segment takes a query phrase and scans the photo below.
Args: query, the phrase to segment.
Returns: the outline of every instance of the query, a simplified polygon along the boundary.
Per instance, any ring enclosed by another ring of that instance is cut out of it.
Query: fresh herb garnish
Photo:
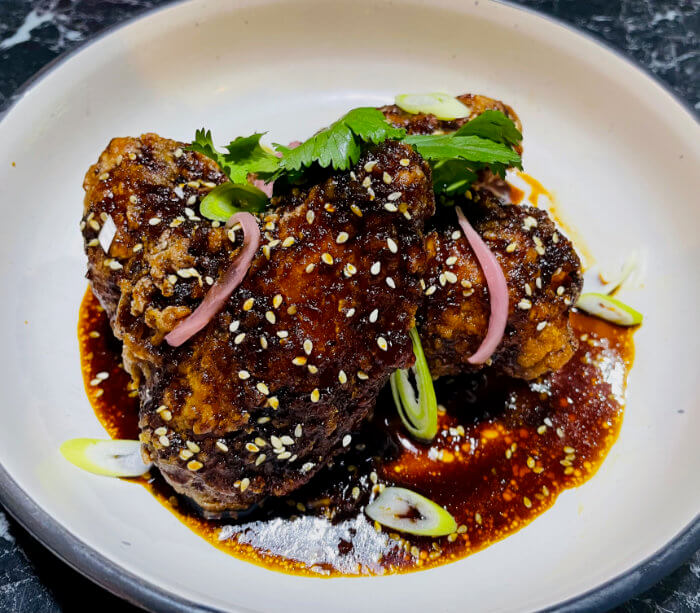
[[[492,110],[486,110],[475,118],[462,126],[455,132],[454,136],[477,136],[497,142],[512,146],[518,146],[522,139],[522,135],[515,125],[513,121],[500,111]]]
[[[378,144],[388,139],[402,139],[405,135],[405,131],[388,123],[380,110],[370,107],[361,107],[352,110],[329,127],[319,132],[294,149],[276,145],[277,149],[282,155],[279,165],[278,176],[287,171],[299,171],[303,167],[307,168],[316,163],[324,168],[331,166],[337,170],[347,170],[358,161],[361,154],[361,144],[366,143]]]

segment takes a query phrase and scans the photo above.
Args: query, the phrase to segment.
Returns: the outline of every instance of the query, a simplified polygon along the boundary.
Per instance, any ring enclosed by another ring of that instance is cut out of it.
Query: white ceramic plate
[[[699,545],[700,461],[697,363],[700,241],[700,130],[691,115],[655,82],[610,51],[553,22],[506,5],[458,0],[381,2],[361,0],[346,3],[276,0],[225,2],[201,0],[161,10],[101,38],[45,74],[24,95],[0,124],[0,236],[0,379],[4,395],[0,411],[0,491],[4,503],[42,541],[96,581],[151,608],[205,608],[242,611],[522,611],[553,607],[586,609],[609,606],[659,577]],[[465,560],[425,572],[380,578],[323,580],[278,574],[227,556],[193,534],[140,487],[80,472],[59,457],[59,444],[68,437],[104,435],[83,393],[76,338],[77,308],[86,285],[79,227],[83,174],[111,137],[152,131],[185,141],[203,124],[222,138],[267,129],[279,143],[307,135],[351,106],[385,103],[398,91],[482,92],[513,104],[525,126],[526,169],[555,191],[565,214],[600,262],[616,262],[634,247],[649,251],[646,287],[628,298],[645,313],[621,436],[598,474],[583,487],[564,493],[553,508],[517,534]]]

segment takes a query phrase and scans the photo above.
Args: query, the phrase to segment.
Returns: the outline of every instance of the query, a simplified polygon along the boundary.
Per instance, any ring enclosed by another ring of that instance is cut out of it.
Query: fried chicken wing
[[[333,457],[351,443],[352,433],[370,413],[378,393],[394,370],[410,366],[414,358],[408,334],[423,296],[419,283],[425,268],[422,225],[435,212],[429,166],[409,147],[392,141],[367,150],[351,172],[331,174],[313,186],[292,189],[275,198],[276,209],[259,221],[265,238],[243,282],[208,326],[179,348],[170,347],[162,338],[196,307],[211,284],[222,275],[242,244],[242,235],[200,218],[198,202],[209,189],[226,180],[214,163],[176,143],[151,134],[137,139],[114,139],[85,178],[84,235],[92,289],[108,312],[115,335],[123,341],[124,364],[140,385],[141,442],[171,486],[211,514],[244,509],[270,495],[284,495],[306,482]],[[96,236],[110,216],[118,230],[106,255]]]

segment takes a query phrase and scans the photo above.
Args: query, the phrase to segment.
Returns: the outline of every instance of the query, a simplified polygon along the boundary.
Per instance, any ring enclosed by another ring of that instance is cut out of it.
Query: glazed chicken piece
[[[431,223],[434,230],[426,235],[425,249],[428,255],[428,269],[424,278],[425,296],[419,315],[419,329],[422,343],[433,377],[452,375],[481,368],[468,363],[468,357],[475,353],[487,331],[490,309],[488,290],[480,267],[458,224],[453,204],[460,205],[469,221],[496,256],[504,272],[509,290],[509,316],[505,334],[497,350],[487,364],[511,376],[530,379],[561,368],[576,351],[577,341],[569,322],[569,311],[579,296],[582,286],[581,263],[571,243],[555,226],[547,212],[533,207],[510,205],[497,198],[509,193],[505,182],[488,172],[481,172],[480,180],[467,196],[459,195],[444,206],[438,206],[438,213]],[[432,115],[410,114],[393,105],[380,108],[391,123],[406,129],[411,135],[453,131],[486,110],[498,110],[510,117],[521,130],[520,121],[511,107],[485,96],[466,94],[458,97],[471,111],[469,118],[443,122]]]
[[[505,275],[509,292],[509,314],[504,337],[489,362],[492,367],[514,377],[533,379],[548,372],[558,370],[571,358],[577,347],[577,342],[569,321],[569,312],[580,293],[583,281],[580,261],[570,242],[555,226],[546,211],[532,207],[505,204],[487,190],[475,191],[471,200],[462,197],[459,202],[470,223],[495,255]],[[422,344],[433,376],[453,375],[478,368],[468,363],[467,358],[476,352],[488,328],[490,305],[488,291],[483,273],[457,222],[454,207],[440,207],[433,230],[426,235],[425,246],[428,257],[428,266],[424,277],[425,299],[419,315],[419,328]]]
[[[390,141],[367,151],[352,172],[330,173],[316,185],[292,190],[275,198],[276,210],[260,221],[264,239],[243,282],[207,326],[178,349],[170,346],[162,339],[200,303],[209,286],[221,277],[242,244],[242,231],[230,231],[199,216],[199,200],[212,188],[225,180],[215,163],[175,142],[148,133],[140,138],[115,138],[86,176],[83,228],[91,287],[108,313],[114,334],[123,341],[124,366],[139,383],[141,439],[145,449],[170,484],[211,516],[245,509],[269,496],[282,496],[299,487],[352,442],[352,434],[370,413],[377,395],[395,369],[411,366],[414,358],[408,333],[422,297],[420,279],[424,273],[423,224],[435,212],[429,166],[409,147]],[[117,229],[107,255],[98,241],[98,231],[111,218]],[[369,176],[373,189],[362,186]]]

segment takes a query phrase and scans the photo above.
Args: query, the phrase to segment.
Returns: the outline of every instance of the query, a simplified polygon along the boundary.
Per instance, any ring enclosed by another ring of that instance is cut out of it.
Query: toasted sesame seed
[[[409,166],[410,162],[408,158],[402,158],[399,162],[399,164],[404,167],[405,167]]]
[[[564,438],[564,432],[562,428],[560,427],[559,426],[556,430],[556,433],[559,438]]]
[[[287,338],[289,335],[288,331],[284,330],[280,330],[276,332],[276,335],[279,337],[277,338],[283,339]]]
[[[282,443],[279,437],[278,437],[274,435],[270,437],[271,446],[272,445],[274,449],[279,449],[283,447]]]
[[[335,207],[330,203],[325,203],[324,205],[324,209],[329,212],[335,212]]]
[[[453,284],[457,282],[458,278],[457,277],[453,272],[449,271],[445,271],[444,273],[446,281]]]
[[[306,214],[306,219],[309,224],[311,224],[313,223],[315,218],[315,214],[314,211],[310,210],[308,210]]]
[[[288,451],[284,451],[277,456],[279,460],[281,460],[290,459],[292,454]]]
[[[245,338],[246,334],[244,333],[240,333],[235,337],[234,342],[236,345],[241,344]]]
[[[186,465],[188,469],[195,472],[199,470],[203,467],[202,463],[196,460],[191,460]]]
[[[362,186],[366,188],[369,188],[371,185],[371,178],[370,176],[366,176],[362,182]]]
[[[376,165],[377,161],[372,160],[367,162],[364,166],[364,170],[367,172],[371,172]]]
[[[456,230],[452,232],[451,237],[454,240],[458,240],[461,236],[461,232],[458,230]]]
[[[312,374],[316,374],[318,372],[318,368],[312,364],[308,364],[307,367],[308,371]]]
[[[267,455],[263,453],[258,455],[255,461],[255,465],[258,466],[264,462],[267,456],[265,456]]]
[[[253,297],[249,298],[243,303],[243,307],[242,307],[244,311],[248,311],[252,309],[255,301]]]
[[[310,397],[311,401],[315,403],[319,401],[320,397],[320,392],[317,387],[311,392]]]
[[[384,351],[388,351],[388,344],[385,338],[381,336],[377,338],[377,343],[380,348]]]
[[[361,209],[355,204],[351,204],[350,208],[351,210],[356,216],[361,217],[363,216]]]
[[[341,384],[345,384],[347,381],[347,377],[346,373],[342,370],[340,370],[338,375],[338,379]]]
[[[192,458],[193,454],[190,450],[186,449],[182,449],[179,453],[179,457],[184,461],[186,461]]]
[[[528,296],[532,296],[532,290],[530,285],[528,284],[530,283],[525,283],[524,287],[526,295]]]
[[[187,448],[194,453],[199,453],[200,449],[199,445],[191,441],[187,441],[186,444]]]
[[[246,380],[250,378],[250,373],[246,370],[240,370],[238,373],[238,375],[239,379],[244,380]]]
[[[266,318],[269,323],[274,324],[276,323],[276,317],[273,311],[268,311],[264,314]]]
[[[528,497],[524,497],[523,499],[523,503],[527,509],[532,507],[532,503],[530,499]]]
[[[390,193],[387,197],[387,200],[391,201],[395,201],[401,198],[402,194],[402,193],[398,191]]]
[[[216,446],[220,451],[224,452],[228,452],[229,450],[228,446],[224,443],[222,441],[218,441],[216,442]]]
[[[565,290],[564,286],[559,286],[556,291],[556,293],[558,296],[562,296],[564,294]]]
[[[303,342],[303,349],[306,354],[306,355],[310,355],[313,349],[313,344],[311,340],[307,339]]]
[[[537,227],[538,223],[536,219],[532,216],[528,216],[524,218],[523,223],[523,227],[525,230],[529,230],[535,227]]]
[[[512,242],[507,245],[506,250],[507,253],[514,253],[517,248],[517,244],[514,242]]]
[[[302,435],[303,430],[301,424],[298,424],[295,428],[294,432],[294,436],[297,438],[301,437]]]
[[[260,437],[256,437],[254,440],[255,445],[261,448],[265,447],[267,444],[264,439]],[[261,423],[259,418],[258,423]],[[267,418],[267,421],[269,421],[269,418]]]
[[[457,261],[457,257],[455,256],[451,256],[446,259],[446,265],[450,266],[454,265]]]
[[[559,242],[559,236],[557,232],[554,232],[552,235],[552,241],[555,245],[556,244]]]
[[[266,396],[269,395],[269,390],[268,386],[264,383],[260,382],[256,384],[256,389],[262,394]]]
[[[353,317],[356,311],[355,308],[350,308],[346,313],[346,317],[348,318]]]
[[[294,445],[295,442],[293,438],[287,435],[283,435],[280,439],[282,443],[286,446],[290,445]]]
[[[374,309],[370,314],[369,316],[369,320],[371,323],[375,323],[377,321],[378,317],[378,309]]]
[[[369,375],[364,372],[365,371],[358,370],[357,373],[357,378],[361,380],[365,380],[369,379]]]
[[[541,289],[542,287],[542,282],[541,277],[537,276],[535,280],[535,284],[538,289]]]
[[[268,343],[267,339],[265,335],[261,335],[259,338],[259,340],[260,344],[263,349],[267,349],[268,347]]]
[[[344,274],[347,278],[351,277],[358,272],[356,268],[353,264],[349,263],[347,263],[344,267],[344,271],[343,269]]]
[[[149,219],[148,223],[152,226],[159,225],[157,224],[161,223],[161,219],[158,217],[153,217]]]
[[[136,195],[132,194],[131,196],[130,194],[129,200],[131,204],[136,204],[138,201],[138,199]]]
[[[424,293],[428,296],[434,294],[437,289],[436,286],[432,285],[426,289]]]
[[[393,281],[392,277],[386,277],[385,282],[386,280],[386,283],[390,288],[395,289],[396,287],[394,280]]]
[[[276,396],[272,396],[268,398],[267,404],[272,408],[275,410],[277,410],[279,406],[279,401],[277,397]]]
[[[345,447],[349,446],[351,442],[352,438],[353,437],[349,434],[347,434],[343,437],[342,442],[342,446]]]
[[[259,452],[259,447],[253,443],[248,442],[245,446],[246,450],[252,453],[255,453]]]
[[[527,310],[531,309],[533,303],[529,300],[524,298],[522,299],[521,299],[517,306],[522,310]]]
[[[292,361],[293,364],[299,366],[303,366],[307,363],[307,358],[303,356],[296,356]]]
[[[325,263],[329,265],[332,265],[334,261],[332,256],[329,253],[325,252],[321,255],[321,260]]]
[[[315,464],[311,462],[308,462],[303,465],[302,464],[301,471],[302,473],[306,473],[310,471],[315,465]]]
[[[545,425],[541,425],[537,428],[537,432],[539,435],[543,435],[546,432],[547,428],[547,426]]]
[[[382,178],[384,183],[386,184],[390,184],[391,183],[393,179],[391,175],[385,171],[384,170]]]
[[[536,327],[537,331],[542,331],[546,326],[548,322],[546,321],[541,321],[543,322],[539,322]]]
[[[137,243],[132,249],[133,253],[135,253],[139,252],[143,248],[143,244],[141,243]]]
[[[381,263],[378,261],[373,263],[370,269],[371,274],[373,275],[377,275],[380,273],[381,269]]]
[[[341,244],[346,243],[350,235],[346,232],[340,232],[336,238],[336,243]]]
[[[315,264],[311,263],[306,266],[305,271],[307,273],[311,273],[315,268]]]
[[[575,449],[569,446],[565,446],[563,449],[563,451],[567,454],[573,454],[575,453]]]
[[[243,492],[249,487],[250,483],[250,479],[246,477],[247,478],[242,479],[240,485],[240,491]]]
[[[237,331],[239,327],[240,323],[238,320],[233,320],[229,326],[229,331],[232,332],[232,333]]]
[[[387,238],[387,243],[389,250],[393,253],[397,253],[398,251],[398,247],[395,241],[391,238]]]

